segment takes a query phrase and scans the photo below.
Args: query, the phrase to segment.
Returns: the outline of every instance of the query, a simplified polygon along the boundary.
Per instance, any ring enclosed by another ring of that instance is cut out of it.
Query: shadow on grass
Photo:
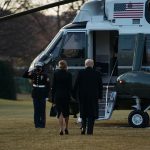
[[[120,128],[124,127],[129,128],[130,127],[127,121],[125,121],[119,120],[121,121],[117,120],[106,120],[104,121],[96,121],[95,126],[96,127],[110,127],[114,128],[112,127],[116,128]]]

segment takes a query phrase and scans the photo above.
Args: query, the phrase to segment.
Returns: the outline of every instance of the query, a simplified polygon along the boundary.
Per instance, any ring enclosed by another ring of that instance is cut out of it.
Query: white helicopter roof
[[[83,5],[78,13],[74,19],[73,22],[79,22],[90,21],[93,16],[103,16],[104,14],[103,7],[104,7],[102,2],[104,1],[100,1],[96,0],[97,1],[89,1],[87,2]]]
[[[86,21],[87,23],[87,28],[88,30],[92,30],[96,29],[99,30],[117,30],[120,32],[129,33],[136,33],[140,32],[145,33],[150,32],[149,30],[150,24],[146,21],[145,16],[145,7],[147,0],[106,0],[104,4],[104,0],[90,0],[83,5],[77,15],[73,21],[74,22],[81,22]]]

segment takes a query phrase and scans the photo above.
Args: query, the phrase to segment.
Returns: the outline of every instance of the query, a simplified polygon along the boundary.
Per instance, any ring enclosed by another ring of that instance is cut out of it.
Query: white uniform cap
[[[37,62],[36,64],[35,62],[35,67],[43,67],[44,65],[45,64],[41,62]]]

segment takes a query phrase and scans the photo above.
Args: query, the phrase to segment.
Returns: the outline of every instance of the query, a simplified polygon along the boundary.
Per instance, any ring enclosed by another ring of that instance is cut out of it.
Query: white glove
[[[46,98],[46,101],[50,100],[48,99],[50,98]]]

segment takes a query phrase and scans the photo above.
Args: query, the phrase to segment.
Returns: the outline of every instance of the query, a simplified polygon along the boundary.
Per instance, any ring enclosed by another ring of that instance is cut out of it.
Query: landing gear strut
[[[135,128],[144,128],[148,126],[149,124],[149,116],[147,112],[146,112],[150,107],[149,105],[144,111],[141,110],[140,99],[138,97],[134,97],[136,101],[136,105],[134,106],[133,107],[137,110],[132,111],[129,115],[128,117],[128,121],[129,125]]]

